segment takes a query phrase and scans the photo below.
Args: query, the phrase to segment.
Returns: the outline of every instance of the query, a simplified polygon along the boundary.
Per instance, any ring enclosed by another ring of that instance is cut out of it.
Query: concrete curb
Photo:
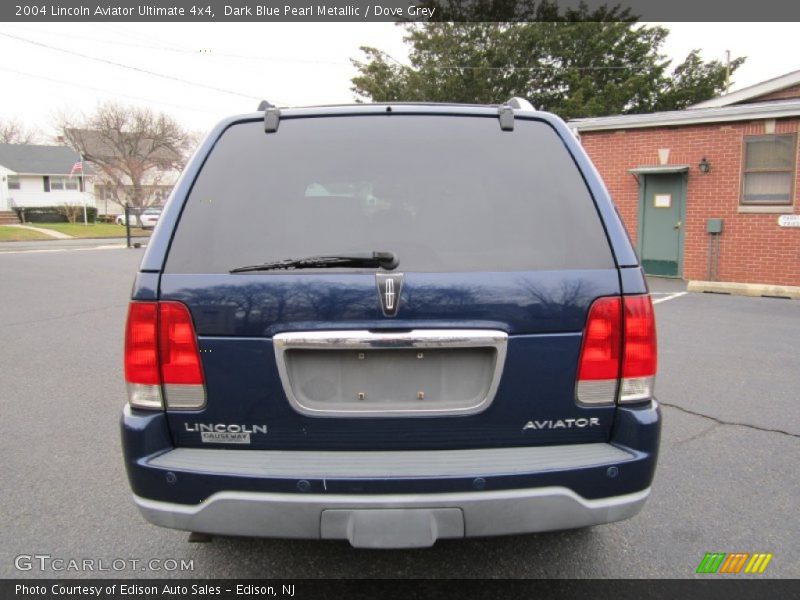
[[[736,295],[752,296],[759,297],[763,296],[795,299],[800,300],[800,286],[793,286],[762,284],[701,281],[691,280],[688,284],[687,290],[691,292],[707,292]]]

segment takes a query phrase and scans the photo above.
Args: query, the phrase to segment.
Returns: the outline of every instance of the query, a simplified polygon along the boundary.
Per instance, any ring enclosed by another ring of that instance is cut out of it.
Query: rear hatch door
[[[240,122],[224,131],[198,175],[174,233],[160,285],[160,299],[185,302],[194,319],[206,382],[206,406],[200,410],[170,410],[169,421],[178,446],[204,446],[202,432],[216,428],[251,431],[247,447],[295,449],[453,448],[607,441],[615,407],[581,405],[575,398],[576,373],[588,308],[597,297],[619,294],[619,276],[599,215],[578,169],[555,130],[546,121],[518,119],[513,131],[502,131],[496,118],[483,116],[391,114],[283,119],[277,132],[264,134],[263,122]],[[229,272],[238,267],[289,259],[377,252],[394,252],[399,267],[273,268],[252,272]]]

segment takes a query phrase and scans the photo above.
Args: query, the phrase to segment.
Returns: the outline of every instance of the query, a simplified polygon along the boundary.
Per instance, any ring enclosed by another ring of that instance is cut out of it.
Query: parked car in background
[[[140,220],[141,226],[144,229],[154,228],[160,217],[162,212],[161,208],[149,208],[144,210],[140,216]]]
[[[561,119],[517,99],[504,106],[404,104],[278,109],[226,119],[212,131],[186,169],[147,248],[131,294],[124,352],[128,402],[122,418],[123,453],[135,501],[146,520],[161,526],[211,534],[347,540],[355,547],[392,548],[432,546],[437,539],[510,534],[591,526],[633,517],[648,498],[658,455],[661,413],[653,393],[656,364],[655,317],[642,268],[606,189],[579,143]]]
[[[131,227],[153,228],[157,222],[163,208],[157,207],[143,209],[129,208],[129,218]],[[115,222],[120,225],[125,225],[126,221],[126,217],[124,213],[116,217]]]

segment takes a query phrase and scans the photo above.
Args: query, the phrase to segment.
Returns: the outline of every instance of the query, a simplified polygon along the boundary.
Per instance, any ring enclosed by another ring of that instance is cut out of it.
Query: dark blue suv
[[[656,359],[655,323],[643,272],[611,199],[579,143],[560,119],[516,100],[501,106],[403,104],[277,109],[226,119],[211,132],[188,165],[158,223],[135,280],[126,329],[125,366],[128,400],[121,423],[125,461],[136,504],[147,520],[161,526],[211,534],[347,540],[356,547],[422,547],[442,538],[507,534],[589,526],[629,518],[641,509],[650,491],[659,445],[660,413],[653,394]]]

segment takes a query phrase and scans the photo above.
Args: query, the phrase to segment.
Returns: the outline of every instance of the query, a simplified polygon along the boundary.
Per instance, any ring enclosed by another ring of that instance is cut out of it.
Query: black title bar
[[[44,1],[13,0],[0,3],[0,20],[8,22],[265,22],[352,22],[503,21],[560,21],[568,10],[578,10],[581,0],[497,0],[490,2],[483,0],[314,0],[153,0],[149,1],[125,0],[96,1],[68,0]],[[788,0],[760,0],[756,2],[733,0],[582,0],[590,11],[606,6],[610,9],[616,6],[622,21],[625,13],[642,21],[771,22],[800,21],[800,3]]]
[[[484,580],[237,580],[177,579],[173,580],[121,579],[0,580],[0,596],[5,600],[90,600],[183,600],[193,598],[224,600],[293,600],[320,599],[352,600],[435,599],[481,600],[498,598],[503,600],[561,598],[603,600],[626,600],[692,598],[707,600],[750,600],[754,598],[797,598],[800,587],[798,580],[769,580],[732,576],[728,578],[703,578],[691,580],[510,580],[506,579]]]

